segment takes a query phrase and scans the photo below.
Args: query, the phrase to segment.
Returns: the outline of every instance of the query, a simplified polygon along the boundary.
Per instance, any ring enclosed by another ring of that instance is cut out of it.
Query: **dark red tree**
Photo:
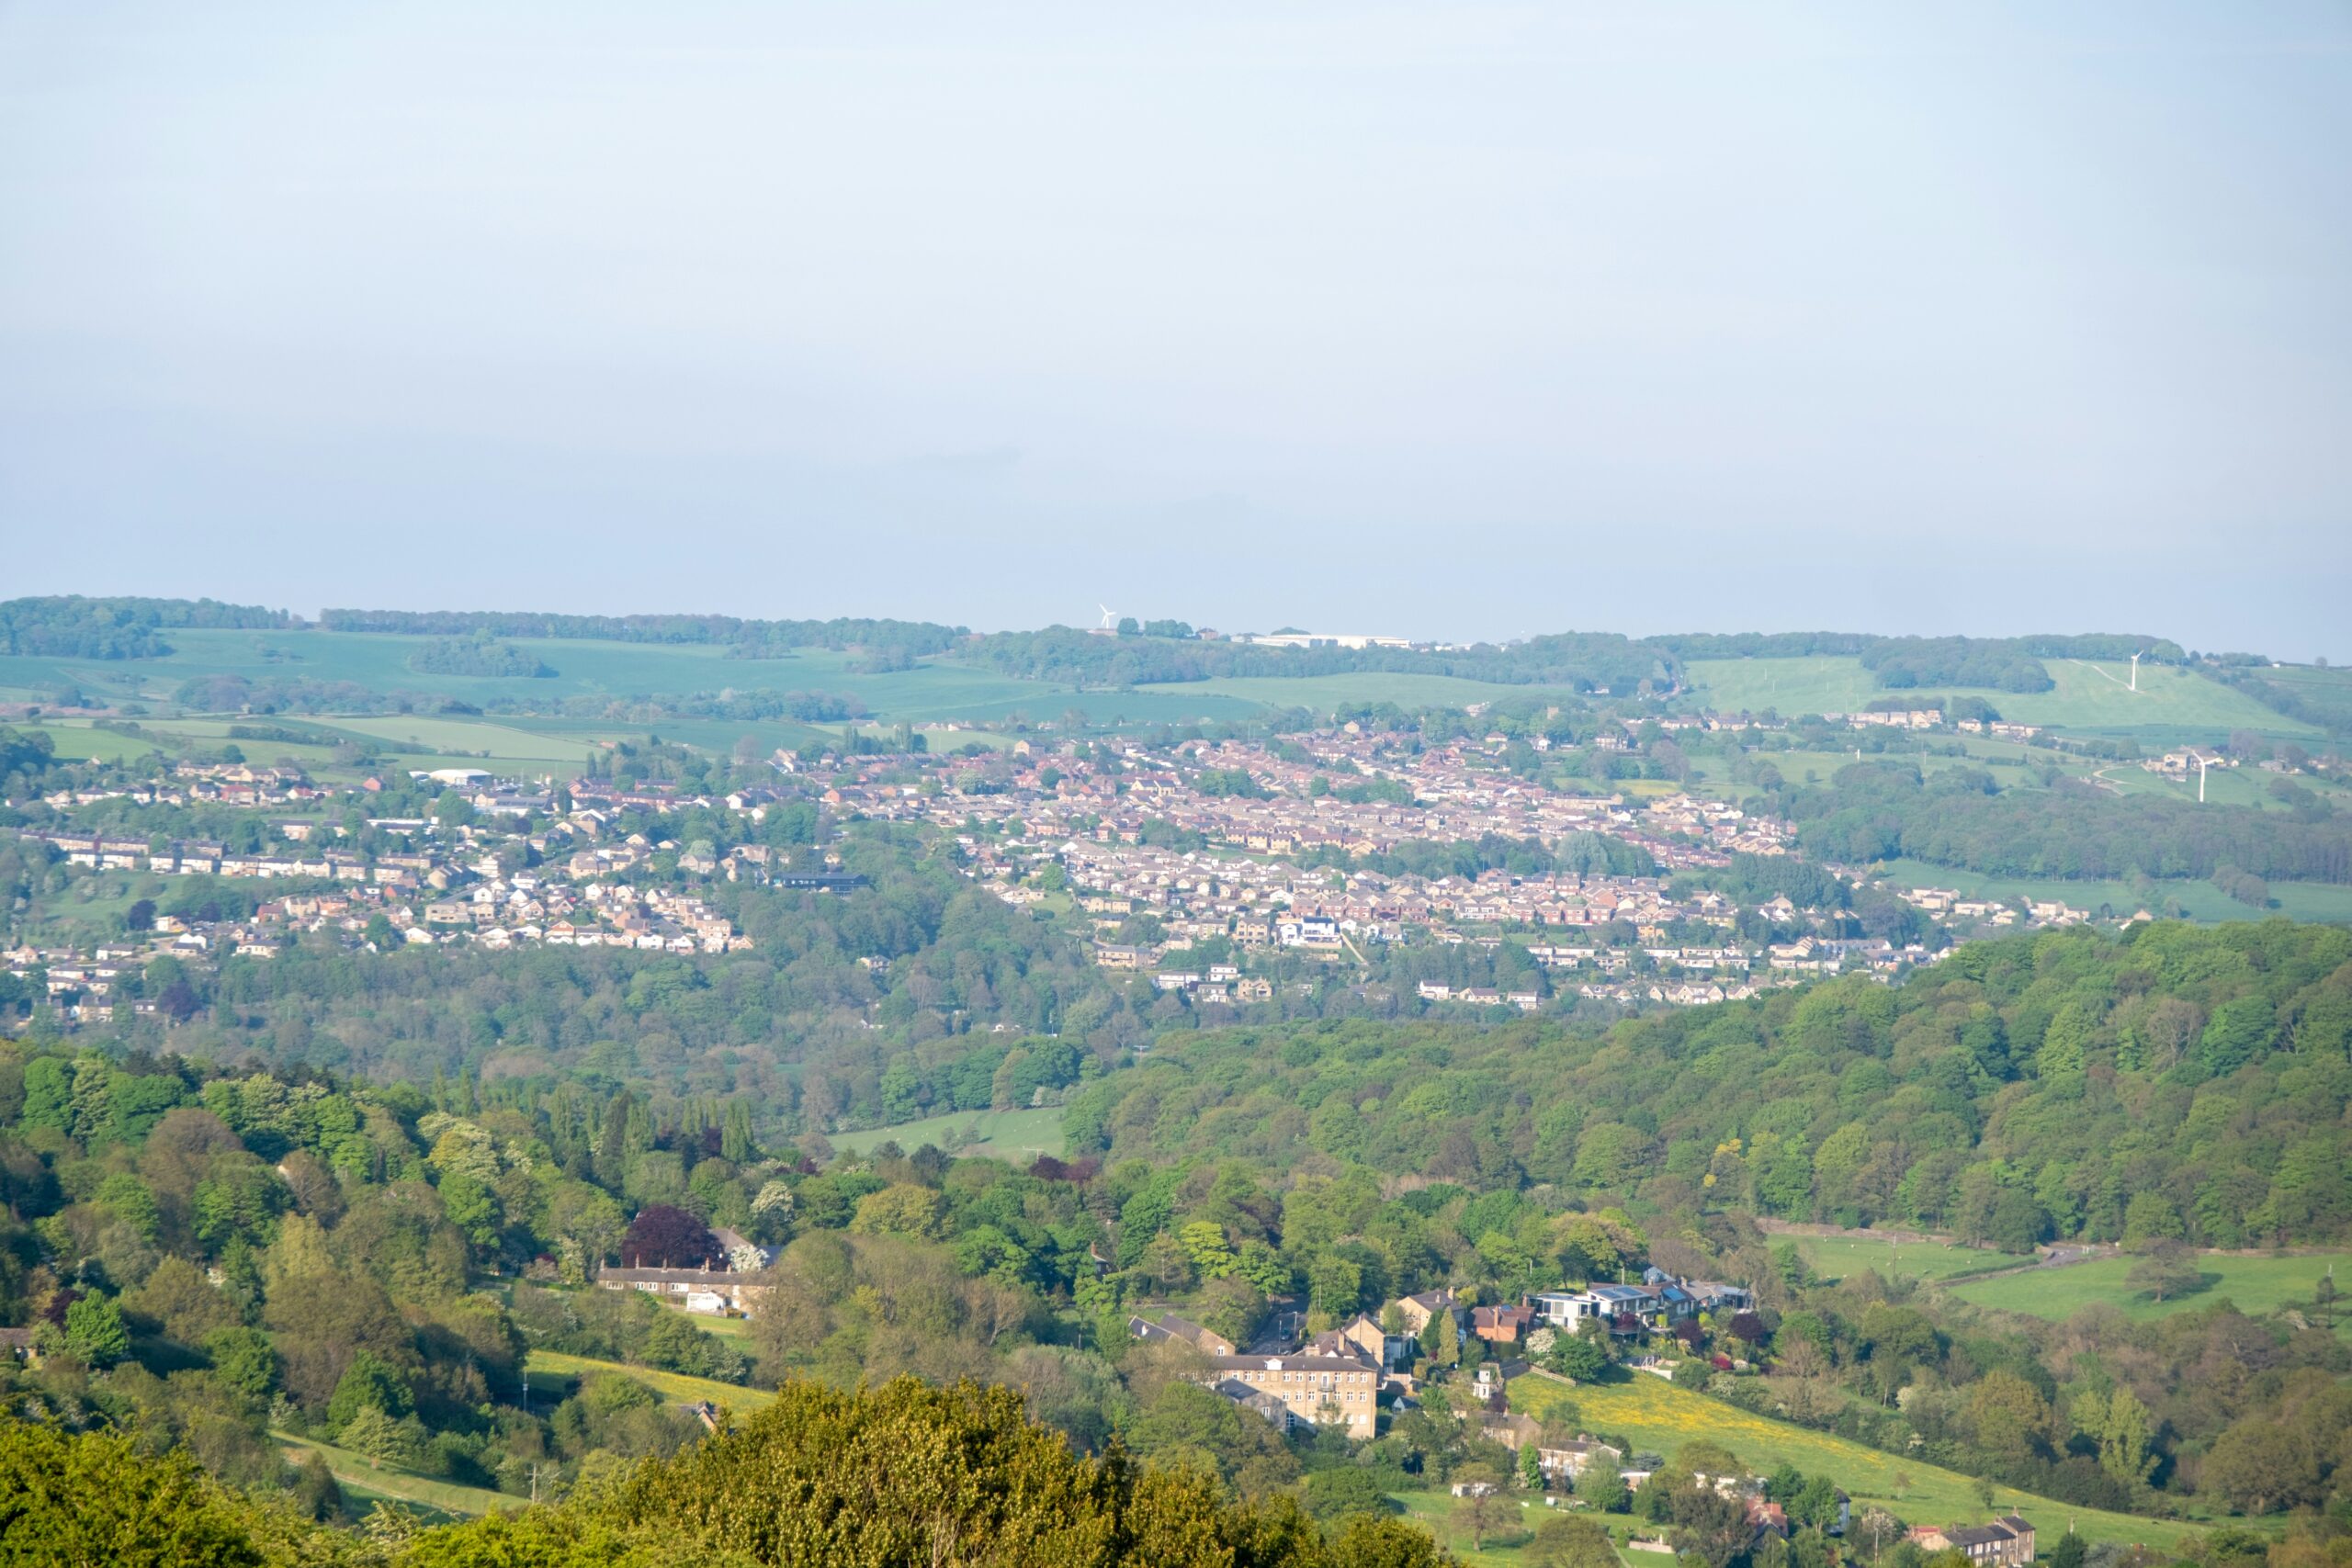
[[[1754,1313],[1739,1312],[1733,1317],[1728,1326],[1729,1333],[1751,1346],[1761,1341],[1766,1333],[1762,1319]]]
[[[642,1209],[629,1225],[619,1248],[625,1267],[707,1268],[723,1257],[719,1244],[706,1223],[695,1213],[671,1205],[654,1204]]]

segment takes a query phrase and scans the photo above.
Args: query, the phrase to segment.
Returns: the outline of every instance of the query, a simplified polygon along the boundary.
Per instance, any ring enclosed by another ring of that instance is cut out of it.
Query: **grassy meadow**
[[[641,1382],[672,1402],[681,1404],[706,1402],[746,1414],[774,1403],[775,1393],[657,1370],[541,1349],[532,1349],[526,1359],[536,1408],[541,1399],[550,1404],[568,1396],[580,1380],[594,1372],[619,1373]]]
[[[88,692],[165,703],[184,681],[211,674],[356,683],[380,692],[433,690],[479,704],[500,699],[716,690],[728,686],[808,689],[822,685],[802,656],[756,660],[729,660],[719,647],[532,638],[524,646],[558,672],[552,677],[488,677],[424,673],[411,668],[410,660],[431,637],[322,631],[315,628],[266,631],[176,629],[165,634],[175,651],[159,660],[115,660],[0,657],[0,689],[40,688],[71,679]]]
[[[2267,685],[2293,695],[2335,725],[2352,724],[2352,669],[2302,665],[2275,666],[2259,671],[2259,677]]]
[[[697,1328],[728,1341],[740,1344],[750,1339],[752,1330],[750,1319],[688,1312],[676,1303],[655,1296],[656,1305],[662,1311],[675,1314],[685,1318]]]
[[[1510,1384],[1512,1409],[1542,1418],[1547,1408],[1572,1402],[1589,1431],[1623,1436],[1640,1449],[1671,1457],[1686,1442],[1703,1438],[1730,1450],[1749,1468],[1767,1472],[1784,1460],[1807,1474],[1826,1473],[1853,1497],[1857,1512],[1880,1506],[1906,1522],[1948,1523],[1981,1519],[1984,1513],[1973,1477],[1871,1449],[1841,1438],[1756,1415],[1646,1374],[1633,1374],[1624,1382],[1571,1387],[1532,1373]],[[2074,1506],[2000,1486],[1996,1488],[1996,1509],[2016,1508],[2037,1526],[2056,1534],[2069,1522],[2089,1540],[2147,1544],[2173,1552],[2198,1531],[2195,1526]]]
[[[168,705],[184,681],[210,674],[351,682],[376,692],[441,693],[484,707],[500,702],[627,698],[740,690],[820,691],[854,694],[879,724],[1050,719],[1077,707],[1097,723],[1246,718],[1272,708],[1388,701],[1409,708],[1562,693],[1560,688],[1500,684],[1447,676],[1377,671],[1297,677],[1237,677],[1104,692],[1012,677],[933,657],[902,671],[863,671],[850,654],[810,649],[759,660],[730,658],[723,646],[513,638],[555,671],[548,677],[447,675],[416,671],[410,662],[430,637],[311,630],[173,630],[173,654],[157,660],[0,657],[0,697],[30,700],[72,682],[97,700]],[[2056,686],[2049,693],[2016,694],[1949,688],[1919,694],[1983,694],[2007,718],[2083,731],[2133,734],[2147,741],[2217,740],[2233,728],[2307,739],[2320,732],[2193,671],[2143,667],[2138,692],[2130,689],[2128,666],[2045,660]],[[1785,715],[1859,709],[1883,693],[1856,658],[1820,657],[1693,661],[1687,669],[1698,703],[1723,709],[1775,709]],[[2266,673],[2328,709],[2352,705],[2352,673],[2299,668]],[[714,732],[676,738],[721,748],[748,732],[767,744],[799,744],[806,726],[691,721]],[[485,746],[480,737],[455,736],[428,744],[512,758],[568,761],[511,739]],[[576,739],[615,733],[609,722],[569,720],[560,731],[515,724],[524,733]],[[444,720],[390,718],[401,738]]]
[[[2201,737],[2216,742],[2235,728],[2275,736],[2306,738],[2319,732],[2199,674],[2181,669],[2142,666],[2138,691],[2131,690],[2129,664],[2043,660],[2054,684],[2050,692],[2021,694],[1979,688],[1930,687],[1910,694],[1883,690],[1857,658],[1826,657],[1695,660],[1686,668],[1699,705],[1720,710],[1775,710],[1784,716],[1860,710],[1874,699],[1909,695],[1981,695],[2007,720],[2081,731]]]
[[[50,720],[13,723],[12,727],[27,733],[48,734],[56,758],[116,762],[146,756],[161,749],[150,739],[94,728],[87,721]]]
[[[1246,717],[1274,703],[1309,700],[1299,696],[1261,699],[1213,691],[1207,683],[1092,693],[1065,683],[1027,681],[933,658],[899,671],[866,672],[849,655],[812,648],[773,659],[736,660],[723,647],[556,639],[511,639],[556,672],[547,677],[449,675],[418,671],[409,661],[432,637],[316,630],[248,631],[195,629],[170,632],[171,656],[135,661],[0,656],[0,699],[33,700],[71,682],[97,701],[169,705],[182,683],[194,677],[218,675],[355,683],[374,692],[444,694],[474,705],[717,693],[727,689],[829,692],[855,695],[876,722],[994,721],[1018,715],[1046,720],[1078,707],[1097,722]],[[808,734],[804,725],[687,721],[723,727],[723,733],[695,737],[692,743],[725,747],[740,734],[790,730],[773,743],[797,745]],[[563,733],[627,734],[632,727],[591,719],[564,721]],[[450,719],[384,718],[399,737]],[[456,737],[429,743],[475,751],[486,749],[477,739]],[[502,748],[486,748],[502,758],[540,755],[526,747]]]
[[[1153,694],[1201,694],[1266,708],[1299,706],[1324,713],[1341,704],[1392,702],[1404,708],[1433,706],[1459,707],[1511,697],[1546,696],[1566,699],[1575,694],[1566,688],[1489,682],[1453,676],[1383,671],[1368,671],[1297,677],[1264,676],[1217,678],[1196,682],[1156,684],[1137,689]]]
[[[2242,1257],[2206,1253],[2197,1260],[2209,1283],[2196,1292],[2156,1302],[2127,1283],[2132,1259],[2117,1258],[1952,1284],[1947,1293],[1975,1304],[2060,1321],[2092,1304],[2111,1304],[2132,1318],[2146,1319],[2228,1301],[2251,1315],[2265,1315],[2287,1307],[2308,1309],[2318,1282],[2333,1268],[2346,1291],[2352,1291],[2352,1251],[2309,1255]],[[2352,1309],[2339,1315],[2338,1332],[2352,1332]]]
[[[396,716],[375,717],[344,716],[329,721],[266,717],[239,721],[246,725],[276,725],[316,738],[297,741],[232,737],[229,719],[141,717],[137,736],[96,728],[87,719],[46,719],[16,728],[48,733],[59,757],[119,761],[162,751],[173,756],[215,753],[232,742],[255,764],[290,761],[321,776],[356,775],[358,771],[335,762],[337,741],[415,743],[427,750],[395,753],[376,763],[377,768],[423,769],[468,765],[511,776],[574,776],[584,770],[591,742],[557,734],[534,733],[499,721],[456,716]]]
[[[1531,1533],[1557,1510],[1545,1506],[1540,1495],[1508,1493],[1501,1500],[1507,1514],[1517,1517],[1501,1530],[1491,1535],[1484,1550],[1474,1549],[1472,1533],[1463,1522],[1465,1502],[1442,1490],[1417,1490],[1389,1495],[1406,1518],[1429,1532],[1463,1562],[1499,1568],[1534,1562]],[[1632,1568],[1674,1568],[1673,1559],[1667,1554],[1627,1550],[1623,1542],[1638,1524],[1625,1516],[1592,1516],[1609,1530],[1621,1562]]]
[[[584,761],[588,745],[576,738],[531,732],[494,719],[456,716],[398,715],[394,716],[338,717],[332,728],[361,739],[417,744],[434,752],[454,755],[484,752],[498,756],[556,762]]]
[[[2253,767],[2210,770],[2206,779],[2206,802],[2278,811],[2293,809],[2270,792],[2279,776]],[[2187,804],[2198,800],[2198,781],[2193,772],[2185,780],[2154,773],[2134,764],[2102,764],[2094,768],[2076,763],[2077,772],[2095,774],[2104,784],[2124,795],[2156,795]],[[2297,786],[2329,799],[2338,807],[2352,805],[2352,791],[2328,779],[2304,774],[2292,780]]]
[[[79,946],[119,936],[130,908],[142,897],[163,903],[175,892],[187,890],[182,879],[152,874],[114,871],[96,873],[75,879],[62,893],[43,898],[36,908],[19,919],[16,933],[20,941],[47,945]]]
[[[872,1130],[829,1134],[829,1140],[839,1152],[864,1153],[888,1140],[910,1151],[930,1143],[952,1154],[978,1155],[1016,1161],[1041,1154],[1061,1155],[1064,1145],[1059,1106],[997,1111],[964,1111]]]
[[[338,1483],[360,1501],[384,1500],[454,1517],[471,1517],[496,1510],[521,1508],[526,1500],[492,1490],[472,1487],[382,1464],[356,1452],[275,1429],[270,1435],[292,1455],[315,1454],[322,1458]]]
[[[1894,1242],[1858,1236],[1794,1236],[1799,1255],[1816,1274],[1826,1280],[1844,1279],[1872,1269],[1888,1280],[1905,1280],[1936,1281],[2030,1263],[2032,1258],[1990,1249],[1935,1242]]]

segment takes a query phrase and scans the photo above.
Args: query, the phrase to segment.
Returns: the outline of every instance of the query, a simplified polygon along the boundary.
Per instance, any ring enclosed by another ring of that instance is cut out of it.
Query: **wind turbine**
[[[2207,759],[2200,750],[2194,753],[2199,771],[2199,803],[2203,804],[2206,798],[2206,790]]]
[[[2136,677],[2137,666],[2142,656],[2141,652],[2134,652],[2131,657],[2131,679],[2130,689],[2136,693]]]
[[[1117,614],[1105,605],[1101,604],[1098,601],[1098,607],[1101,612],[1100,629],[1114,629],[1117,622]]]

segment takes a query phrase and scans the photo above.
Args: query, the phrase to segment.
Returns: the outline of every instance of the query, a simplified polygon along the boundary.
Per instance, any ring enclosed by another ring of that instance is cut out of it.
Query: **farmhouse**
[[[767,1289],[752,1275],[733,1270],[647,1268],[606,1268],[598,1272],[595,1282],[603,1290],[636,1290],[651,1293],[687,1311],[718,1315],[738,1311],[751,1316],[755,1303]]]
[[[2030,1524],[2013,1513],[1983,1526],[1914,1526],[1909,1537],[1925,1552],[1934,1553],[1951,1550],[1961,1551],[1972,1563],[1992,1568],[2019,1568],[2034,1560],[2036,1554],[2035,1529]]]

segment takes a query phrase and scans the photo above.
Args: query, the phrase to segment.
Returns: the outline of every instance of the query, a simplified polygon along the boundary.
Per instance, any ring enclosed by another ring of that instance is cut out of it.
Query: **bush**
[[[1397,1506],[1385,1495],[1376,1477],[1359,1466],[1346,1465],[1317,1472],[1306,1476],[1302,1488],[1307,1510],[1318,1519],[1330,1524],[1358,1514],[1378,1515],[1397,1512]]]
[[[104,1563],[127,1568],[245,1568],[264,1562],[236,1508],[200,1475],[186,1450],[173,1450],[155,1459],[140,1456],[127,1435],[102,1432],[69,1436],[50,1427],[0,1421],[0,1568],[43,1568],[61,1563]]]

